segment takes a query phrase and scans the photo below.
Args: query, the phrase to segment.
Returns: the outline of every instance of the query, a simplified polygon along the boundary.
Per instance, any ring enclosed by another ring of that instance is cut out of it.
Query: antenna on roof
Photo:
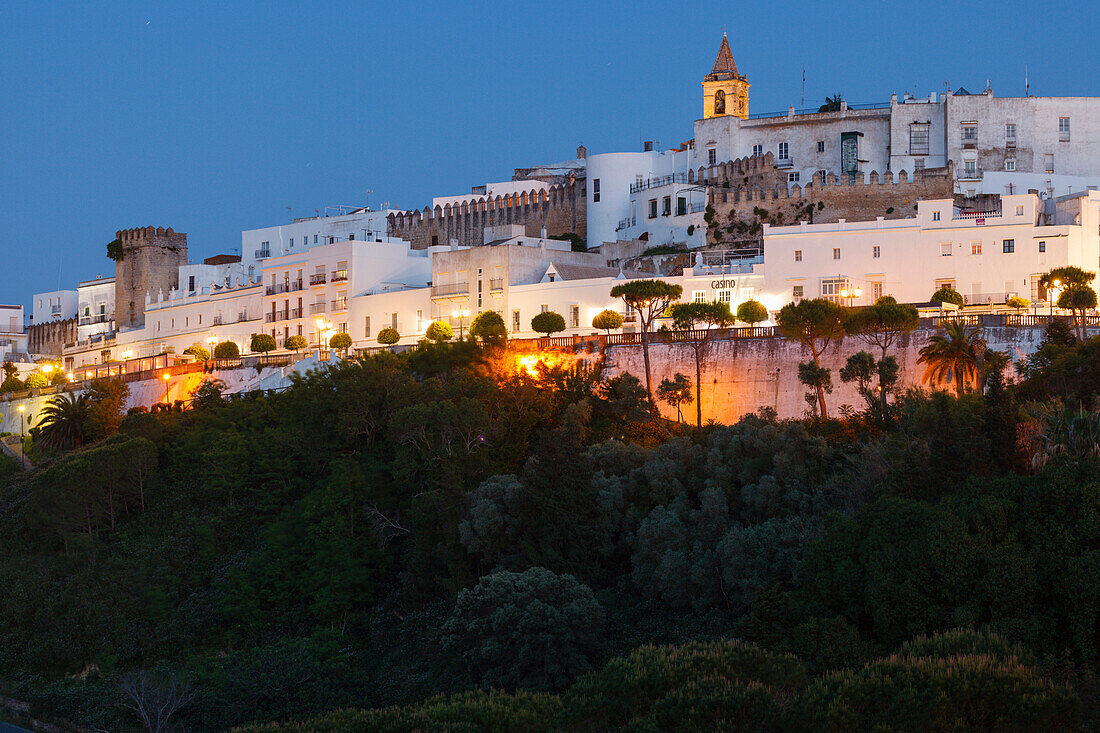
[[[1030,96],[1029,90],[1028,69],[1027,64],[1025,64],[1025,97]]]
[[[805,71],[805,67],[803,64],[802,71],[802,83],[800,105],[800,111],[805,108],[804,100],[805,98],[805,82],[806,78]]]

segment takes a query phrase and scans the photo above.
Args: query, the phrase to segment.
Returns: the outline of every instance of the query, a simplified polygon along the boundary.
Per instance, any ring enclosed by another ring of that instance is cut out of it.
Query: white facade
[[[903,302],[924,302],[942,285],[951,285],[971,304],[996,304],[1015,294],[1036,302],[1045,301],[1047,294],[1038,288],[1038,277],[1056,266],[1074,265],[1094,272],[1100,259],[1100,193],[1091,193],[1059,203],[1059,212],[1076,211],[1073,215],[1044,213],[1043,202],[1033,194],[1002,196],[1000,210],[989,212],[966,212],[955,208],[951,200],[920,201],[916,218],[775,227],[764,226],[765,291],[782,294],[784,302],[805,298],[825,297],[846,305],[868,305],[881,295],[891,295]],[[863,292],[858,299],[841,298],[840,290],[857,287]]]
[[[16,354],[25,354],[27,349],[27,336],[24,329],[23,305],[0,305],[0,359],[9,360]]]
[[[77,290],[59,290],[34,294],[32,298],[32,310],[31,324],[44,323],[56,320],[63,320],[75,317],[78,312],[79,298]]]
[[[115,277],[98,278],[78,283],[78,341],[82,342],[91,339],[99,339],[115,331]]]
[[[358,209],[349,213],[332,216],[321,216],[298,219],[289,224],[243,231],[241,255],[245,269],[252,267],[254,272],[263,267],[262,260],[302,252],[311,247],[345,241],[392,241],[387,236],[387,216],[391,213],[400,213],[395,210],[372,211],[367,209]]]

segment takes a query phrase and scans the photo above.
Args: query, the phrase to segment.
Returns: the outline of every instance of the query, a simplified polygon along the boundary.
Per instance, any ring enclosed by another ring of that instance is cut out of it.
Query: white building
[[[242,231],[241,259],[246,271],[257,272],[262,268],[262,261],[269,258],[300,253],[313,246],[346,241],[388,241],[386,217],[395,210],[373,211],[367,208],[347,209],[347,207],[337,207],[340,213],[330,216],[319,216],[295,219],[291,224]]]
[[[96,277],[98,278],[79,283],[77,288],[78,298],[78,341],[100,340],[115,331],[115,277]]]
[[[78,290],[58,290],[34,294],[32,298],[32,309],[31,324],[43,323],[55,320],[63,320],[76,317],[78,312],[79,298]]]
[[[0,360],[11,360],[16,354],[25,354],[27,350],[27,336],[24,329],[23,305],[0,305]]]
[[[1047,202],[1032,194],[1002,196],[996,210],[981,212],[959,210],[951,200],[920,201],[916,218],[764,227],[765,292],[782,294],[783,301],[822,297],[847,305],[868,305],[881,295],[892,295],[902,302],[925,302],[942,285],[949,285],[961,293],[968,304],[997,304],[1016,294],[1038,303],[1047,300],[1047,293],[1038,287],[1038,277],[1056,266],[1074,265],[1095,272],[1100,259],[1100,192],[1092,191]],[[842,299],[841,290],[860,288],[860,298]]]

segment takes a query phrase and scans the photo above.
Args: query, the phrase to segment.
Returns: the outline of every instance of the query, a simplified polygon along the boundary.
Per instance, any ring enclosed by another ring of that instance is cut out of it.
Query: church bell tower
[[[711,72],[705,76],[702,83],[704,96],[703,105],[704,119],[730,115],[745,119],[748,114],[748,93],[749,85],[745,77],[739,73],[724,32],[718,54]]]

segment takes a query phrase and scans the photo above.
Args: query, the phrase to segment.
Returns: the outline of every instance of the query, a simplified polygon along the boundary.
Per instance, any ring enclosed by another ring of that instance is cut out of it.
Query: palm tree
[[[48,402],[42,411],[42,418],[39,423],[39,438],[44,446],[56,448],[79,447],[86,441],[90,418],[89,399],[86,393],[77,396],[70,393],[57,396]]]
[[[927,365],[922,381],[936,383],[954,380],[957,395],[961,397],[971,383],[977,386],[986,350],[986,343],[977,328],[968,326],[961,320],[952,319],[944,321],[945,334],[932,337],[930,343],[921,349],[918,361]]]

